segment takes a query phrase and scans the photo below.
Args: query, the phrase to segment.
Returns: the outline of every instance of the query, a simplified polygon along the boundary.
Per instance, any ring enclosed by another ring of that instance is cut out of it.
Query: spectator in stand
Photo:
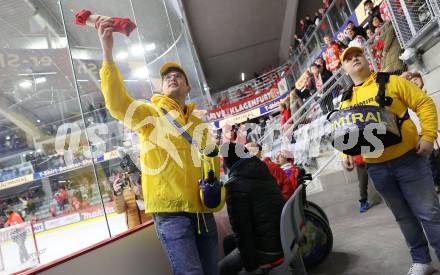
[[[19,249],[19,253],[20,261],[22,264],[29,260],[31,257],[28,253],[25,243],[26,239],[26,230],[25,226],[21,227],[18,225],[24,223],[24,222],[21,216],[16,212],[15,212],[10,208],[6,210],[7,218],[7,222],[6,220],[5,226],[17,226],[14,230],[10,232],[11,239],[16,243]]]
[[[299,23],[300,25],[300,32],[299,36],[302,40],[304,38],[310,25],[314,23],[312,22],[307,22],[306,20],[302,19],[301,19]]]
[[[57,204],[58,204],[56,199],[54,198],[53,198],[50,203],[49,209],[49,213],[50,213],[52,217],[56,217],[57,215],[57,209],[56,211]]]
[[[373,49],[376,53],[378,58],[380,58],[379,65],[380,63],[380,71],[384,72],[395,73],[401,73],[404,69],[404,65],[399,58],[401,51],[400,45],[393,27],[392,24],[383,25],[383,21],[380,16],[376,15],[372,17],[372,24],[376,29],[376,36],[374,43]]]
[[[375,33],[374,32],[374,26],[373,28],[369,27],[368,29],[367,27],[366,33],[368,40],[373,37],[374,37]]]
[[[372,25],[373,17],[377,16],[381,18],[381,20],[382,20],[379,6],[374,6],[374,4],[372,0],[366,0],[364,3],[364,7],[368,15],[367,21],[369,24],[370,27]]]
[[[346,29],[347,33],[347,36],[349,40],[348,47],[363,47],[366,41],[364,37],[358,34],[356,34],[355,30],[352,28],[348,28]]]
[[[372,20],[371,26],[376,30],[381,28],[383,24],[383,22],[384,22],[380,16],[381,15],[374,15],[371,20]]]
[[[288,200],[294,192],[293,185],[284,170],[280,168],[280,166],[273,162],[269,157],[263,158],[262,153],[262,145],[255,143],[249,143],[245,145],[247,149],[250,153],[258,158],[263,161],[269,170],[270,174],[275,178],[277,185],[280,190],[284,201]]]
[[[331,73],[325,72],[320,72],[318,65],[314,63],[310,66],[310,70],[312,75],[309,85],[311,94],[314,94],[317,99],[322,98],[322,99],[319,103],[323,114],[327,114],[328,112],[332,111],[334,107],[333,104],[333,97],[331,92],[328,92],[324,97],[325,90],[321,87],[332,77]]]
[[[286,102],[282,102],[281,104],[280,102],[280,109],[281,117],[280,124],[283,126],[291,117],[291,113],[289,109],[287,106]]]
[[[331,0],[323,0],[323,9],[327,10],[329,8]]]
[[[321,73],[331,73],[331,72],[327,70],[326,64],[325,61],[322,56],[321,56],[317,58],[314,63],[317,64],[320,69]]]
[[[298,34],[294,34],[293,39],[293,41],[292,45],[294,49],[295,50],[302,42],[303,41],[299,38]]]
[[[237,136],[235,142],[241,144],[246,144],[247,140],[247,133],[248,135],[247,127],[245,123],[241,123],[237,128]]]
[[[283,200],[279,190],[276,185],[275,181],[263,163],[255,157],[247,158],[241,158],[236,154],[239,152],[247,152],[243,145],[235,144],[226,144],[228,148],[227,156],[223,157],[225,165],[229,171],[229,180],[225,183],[226,191],[226,201],[228,214],[231,226],[234,233],[236,248],[224,257],[219,263],[220,275],[231,275],[238,274],[243,268],[252,274],[263,274],[255,271],[259,269],[270,268],[270,264],[278,261],[283,258],[283,254],[280,237],[280,219],[283,206]]]
[[[339,57],[340,57],[340,51],[338,45],[331,39],[330,35],[325,35],[324,38],[324,43],[325,43],[327,47],[322,54],[325,61],[327,70],[328,70],[333,73],[335,73],[339,69],[341,65]]]
[[[305,22],[307,26],[306,32],[311,31],[307,29],[312,28],[313,28],[315,24],[314,25],[314,20],[313,22],[310,15],[306,15],[304,19]]]
[[[62,187],[61,186],[55,195],[55,198],[58,204],[59,210],[62,211],[65,209],[65,204],[68,203],[68,194],[66,190]]]
[[[344,32],[339,32],[337,35],[337,40],[336,42],[340,48],[346,48],[349,42],[349,39],[347,35],[346,34],[346,30],[345,28]]]
[[[228,105],[230,103],[229,98],[227,94],[226,94],[222,96],[222,101],[221,99],[220,104],[221,106]]]
[[[311,95],[311,93],[309,89],[312,76],[308,69],[305,72],[305,78],[304,83],[302,87],[295,87],[295,92],[299,98],[301,98],[305,103],[307,100]]]
[[[147,221],[151,219],[151,216],[145,214],[143,203],[143,198],[141,182],[141,177],[139,174],[135,183],[134,177],[130,176],[130,179],[124,179],[120,173],[115,176],[112,184],[113,188],[113,196],[114,200],[115,212],[119,214],[124,213],[126,218],[126,222],[129,229],[134,227]],[[129,183],[124,181],[129,180]]]
[[[348,21],[347,25],[347,29],[353,29],[355,31],[356,35],[360,35],[364,37],[364,38],[368,37],[366,36],[366,32],[365,29],[361,26],[356,26],[354,22],[350,20],[351,21]]]
[[[266,129],[266,121],[265,119],[261,117],[259,120],[259,127],[260,129],[259,134],[259,138],[262,138],[264,136]]]
[[[320,18],[321,16],[321,21],[323,17],[326,11],[327,10],[323,8],[319,8],[318,11]]]
[[[297,177],[299,173],[299,171],[296,166],[295,168],[294,161],[293,153],[285,149],[283,149],[278,153],[276,161],[279,166],[280,164],[280,168],[283,169],[286,174],[289,178],[291,182],[294,191],[296,190],[298,186],[297,181]]]
[[[319,26],[319,22],[322,20],[322,16],[317,10],[314,14],[314,17],[313,21],[316,26]]]
[[[303,104],[303,100],[297,95],[296,89],[295,89],[291,91],[289,95],[290,105],[289,103],[290,107],[291,116],[294,116],[296,112],[300,109]]]

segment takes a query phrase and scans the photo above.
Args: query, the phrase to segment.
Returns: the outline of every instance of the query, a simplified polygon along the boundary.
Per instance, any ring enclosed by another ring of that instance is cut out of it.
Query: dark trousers
[[[357,173],[359,182],[360,200],[360,202],[364,202],[368,200],[368,175],[367,170],[365,165],[361,165],[363,166],[356,166]]]

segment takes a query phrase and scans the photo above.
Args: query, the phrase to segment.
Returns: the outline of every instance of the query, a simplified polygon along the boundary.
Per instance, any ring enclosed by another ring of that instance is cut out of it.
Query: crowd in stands
[[[371,55],[370,67],[372,70],[400,74],[404,69],[404,65],[399,59],[401,49],[391,23],[386,23],[390,18],[385,0],[380,6],[375,6],[371,0],[366,0],[364,3],[365,10],[369,13],[364,26],[356,26],[354,22],[348,21],[344,30],[338,33],[335,40],[328,34],[323,36],[323,41],[324,46],[319,57],[310,65],[304,73],[304,80],[300,83],[297,82],[296,89],[291,93],[290,97],[291,113],[293,113],[305,102],[311,97],[316,100],[323,97],[319,102],[322,113],[326,114],[334,109],[334,99],[338,98],[342,91],[341,87],[337,86],[329,93],[324,94],[323,86],[340,70],[341,65],[340,56],[345,48],[353,46],[368,48]],[[320,20],[326,10],[323,6],[312,21],[309,16],[301,20],[302,30],[309,28],[310,26],[319,24]],[[291,47],[291,53],[298,47],[302,47],[307,40],[303,31],[299,34],[294,36],[294,41]]]
[[[86,126],[89,126],[93,124],[100,123],[105,123],[109,121],[107,120],[111,118],[107,114],[107,110],[104,106],[103,103],[99,103],[97,107],[92,103],[89,103],[88,107],[88,111],[85,115],[86,122]]]
[[[21,216],[27,220],[31,220],[35,218],[34,216],[38,208],[42,206],[44,193],[41,187],[30,189],[21,193],[14,197],[5,199],[0,199],[0,228],[3,228],[5,222],[7,218],[6,212],[7,208],[12,208],[21,209],[21,211],[17,211]]]
[[[260,72],[254,73],[254,79],[230,88],[227,90],[219,93],[214,99],[214,105],[218,105],[223,106],[230,104],[251,96],[258,94],[267,89],[277,84],[281,79],[284,74],[289,70],[289,66],[285,65],[285,66],[274,68],[276,67],[270,66],[265,68]]]
[[[18,131],[5,131],[1,133],[0,138],[0,154],[4,154],[26,148],[27,146],[26,142],[23,136],[23,134]]]

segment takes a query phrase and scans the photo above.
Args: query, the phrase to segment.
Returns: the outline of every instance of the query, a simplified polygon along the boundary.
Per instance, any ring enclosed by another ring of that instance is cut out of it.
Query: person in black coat
[[[284,203],[279,189],[267,166],[255,156],[249,157],[249,151],[241,144],[230,143],[222,146],[228,146],[227,155],[223,158],[225,166],[228,170],[229,179],[225,184],[227,209],[234,236],[236,248],[222,259],[219,263],[220,275],[226,275],[237,274],[244,267],[246,271],[251,272],[275,262],[283,257],[280,235],[280,219]]]

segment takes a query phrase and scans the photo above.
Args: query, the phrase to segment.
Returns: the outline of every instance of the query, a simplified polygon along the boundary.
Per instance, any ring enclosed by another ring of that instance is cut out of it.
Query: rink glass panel
[[[11,253],[2,254],[3,262],[15,263],[2,270],[0,274],[20,271],[26,268],[52,261],[75,252],[127,230],[124,216],[114,213],[111,187],[114,174],[118,171],[120,161],[118,151],[128,153],[136,159],[138,138],[107,112],[101,93],[99,72],[102,62],[102,54],[96,30],[89,27],[81,27],[74,24],[74,15],[81,9],[88,9],[99,14],[130,18],[139,27],[128,37],[118,33],[114,35],[114,58],[123,76],[127,91],[136,99],[149,100],[153,94],[160,92],[161,86],[158,70],[165,61],[179,61],[187,71],[192,89],[189,100],[202,104],[206,102],[194,60],[186,29],[181,25],[181,16],[178,3],[174,1],[151,0],[145,1],[58,1],[54,0],[38,1],[12,1],[0,0],[0,11],[2,24],[0,46],[0,166],[0,224],[4,224],[6,207],[10,207],[21,213],[26,222],[33,221],[34,234],[27,234],[26,246],[34,259],[21,263],[19,256],[18,245],[4,234],[6,241],[0,243],[0,248]],[[32,242],[33,235],[39,251],[39,256]]]

